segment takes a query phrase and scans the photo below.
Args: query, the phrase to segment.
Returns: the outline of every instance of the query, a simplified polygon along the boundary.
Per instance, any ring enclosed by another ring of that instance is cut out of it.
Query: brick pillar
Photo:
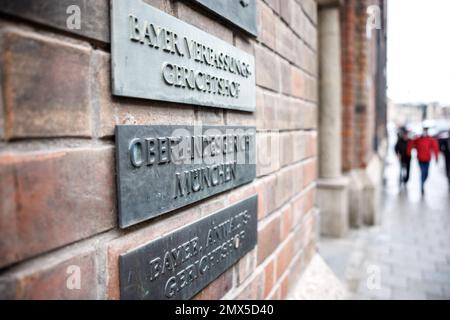
[[[355,17],[353,26],[354,38],[354,55],[353,59],[354,63],[353,72],[354,84],[353,88],[354,98],[352,126],[353,128],[352,136],[353,148],[351,156],[350,154],[352,164],[348,174],[351,180],[350,197],[350,221],[352,226],[359,227],[364,223],[369,224],[374,224],[375,218],[377,211],[377,182],[372,173],[377,170],[376,168],[377,164],[373,156],[375,106],[374,77],[377,66],[375,59],[376,45],[373,40],[373,36],[378,30],[372,30],[372,39],[367,36],[367,27],[368,15],[367,10],[369,5],[377,4],[377,1],[367,0],[359,0],[355,1],[353,10]],[[352,1],[347,0],[347,3]]]
[[[368,42],[366,36],[366,32],[367,14],[366,10],[367,6],[366,0],[357,1],[356,7],[355,42],[355,60],[356,64],[355,95],[355,103],[354,132],[354,148],[353,168],[365,168],[367,164],[367,144],[368,134],[367,130],[368,104],[368,88],[367,84],[368,68]]]
[[[342,120],[343,124],[342,133],[342,170],[349,178],[349,214],[350,226],[354,227],[358,227],[362,225],[362,215],[364,204],[362,200],[363,189],[363,185],[358,177],[358,173],[353,170],[356,165],[354,154],[357,149],[355,138],[355,131],[357,130],[355,126],[356,86],[356,77],[358,69],[356,64],[357,58],[355,45],[357,44],[356,35],[356,27],[358,19],[356,13],[357,0],[344,0],[341,9],[341,40],[342,82]]]
[[[319,30],[320,98],[319,119],[320,157],[317,201],[321,212],[321,230],[323,234],[337,237],[345,235],[348,230],[348,204],[347,179],[342,176],[341,161],[342,135],[341,137],[342,125],[341,113],[342,109],[341,55],[339,7],[341,1],[319,1]]]
[[[353,126],[355,106],[355,92],[354,88],[355,84],[355,51],[354,47],[355,43],[354,39],[355,35],[355,23],[356,19],[355,12],[355,8],[356,0],[345,0],[343,5],[341,8],[341,41],[342,81],[342,122],[343,126],[342,135],[342,171],[347,172],[353,168],[353,154],[354,150],[353,133],[354,129]]]

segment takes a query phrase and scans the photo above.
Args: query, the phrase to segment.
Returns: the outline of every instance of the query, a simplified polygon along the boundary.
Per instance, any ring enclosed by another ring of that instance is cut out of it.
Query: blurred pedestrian
[[[447,138],[440,139],[440,149],[444,155],[446,164],[446,169],[449,185],[449,191],[450,189],[450,129]]]
[[[437,162],[439,158],[439,145],[436,139],[428,135],[428,128],[424,128],[422,136],[415,139],[408,144],[408,149],[407,153],[410,157],[412,149],[417,149],[417,156],[421,172],[421,192],[423,196],[425,192],[424,186],[426,181],[428,177],[429,169],[430,162],[432,157],[432,153],[434,153],[436,161]]]
[[[410,173],[410,169],[411,157],[408,153],[408,145],[410,142],[408,130],[404,127],[401,127],[399,131],[398,138],[397,142],[395,146],[395,152],[399,160],[400,164],[400,188],[404,183],[405,187],[409,180]]]

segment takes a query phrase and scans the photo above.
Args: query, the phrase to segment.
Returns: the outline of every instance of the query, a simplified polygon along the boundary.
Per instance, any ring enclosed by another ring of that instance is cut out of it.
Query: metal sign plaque
[[[250,111],[254,111],[256,106],[255,62],[253,56],[193,26],[179,20],[139,0],[111,0],[111,9],[112,82],[114,95],[182,103]]]
[[[255,127],[210,126],[172,126],[168,125],[146,126],[125,125],[116,127],[116,152],[118,192],[119,226],[124,228],[182,207],[208,197],[252,181],[256,178],[255,145]]]
[[[167,300],[172,299],[183,300],[191,298],[233,265],[243,256],[255,247],[257,240],[257,195],[202,219],[120,256],[120,285],[121,299],[134,300]]]
[[[190,1],[195,2],[200,4],[236,26],[249,33],[254,36],[258,35],[256,16],[256,0],[187,0]]]

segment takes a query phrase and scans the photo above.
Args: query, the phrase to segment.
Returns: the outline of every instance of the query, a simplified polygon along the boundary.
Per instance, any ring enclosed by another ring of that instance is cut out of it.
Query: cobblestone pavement
[[[354,299],[450,299],[450,194],[445,176],[443,158],[438,165],[433,162],[430,170],[430,177],[427,183],[425,198],[420,197],[418,162],[413,158],[411,177],[407,190],[399,190],[398,181],[398,165],[394,154],[389,155],[385,176],[387,178],[381,207],[382,213],[382,222],[380,226],[353,230],[343,239],[322,238],[319,245],[319,252],[338,277],[346,284]]]

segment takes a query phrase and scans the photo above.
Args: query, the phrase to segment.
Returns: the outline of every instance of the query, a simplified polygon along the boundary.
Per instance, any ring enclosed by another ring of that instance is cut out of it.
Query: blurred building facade
[[[450,106],[444,105],[437,103],[430,103],[426,104],[420,103],[398,103],[396,104],[391,102],[388,107],[389,121],[392,121],[397,127],[412,124],[420,124],[424,121],[429,121],[434,120],[439,121],[441,120],[446,121],[450,121]]]
[[[345,0],[343,1],[323,1],[319,10],[320,16],[327,20],[333,14],[334,24],[332,33],[326,31],[326,24],[319,28],[319,39],[322,51],[328,50],[328,56],[321,55],[320,65],[321,71],[319,122],[319,175],[317,204],[321,211],[321,230],[323,234],[331,236],[344,236],[350,227],[358,227],[364,224],[376,224],[379,220],[377,207],[382,179],[383,164],[386,146],[387,103],[386,98],[386,60],[387,14],[386,1],[369,1]],[[329,60],[333,60],[333,66],[329,65]],[[333,112],[328,112],[329,108],[334,108]],[[335,132],[342,132],[338,137]],[[333,46],[328,44],[334,40]],[[331,103],[330,93],[333,97]]]

